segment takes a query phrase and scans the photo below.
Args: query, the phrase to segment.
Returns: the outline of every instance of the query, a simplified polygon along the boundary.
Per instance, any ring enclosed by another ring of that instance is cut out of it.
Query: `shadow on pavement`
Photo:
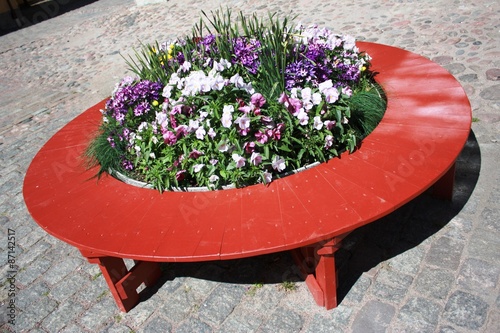
[[[17,0],[6,0],[11,10],[0,14],[0,36],[25,28],[50,19],[86,5],[93,3],[98,0],[25,0],[20,3],[19,8],[17,5],[13,5]]]
[[[344,239],[342,248],[336,252],[336,261],[338,273],[338,297],[340,303],[363,273],[368,271],[380,263],[391,258],[399,255],[415,247],[436,233],[450,222],[463,208],[470,198],[478,180],[481,166],[481,155],[478,143],[472,130],[468,139],[456,163],[455,183],[452,201],[441,200],[433,197],[428,193],[424,193],[407,204],[387,216],[356,230]]]
[[[472,130],[465,146],[457,159],[454,194],[451,202],[434,198],[428,193],[424,193],[391,214],[372,223],[357,229],[344,239],[342,248],[335,253],[338,276],[338,303],[340,304],[362,274],[384,261],[401,254],[417,246],[448,224],[463,208],[469,199],[478,181],[481,164],[481,155],[478,143]],[[156,286],[144,290],[141,294],[142,300],[146,300],[165,284],[177,278],[189,277],[235,284],[277,284],[288,282],[300,281],[299,272],[287,251],[243,259],[194,263],[162,263],[163,274]],[[172,288],[177,288],[183,283],[172,283]]]

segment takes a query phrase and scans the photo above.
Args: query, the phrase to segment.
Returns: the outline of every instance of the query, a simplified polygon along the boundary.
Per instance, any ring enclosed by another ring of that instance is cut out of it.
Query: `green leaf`
[[[279,144],[278,149],[285,152],[292,152],[292,150],[286,145],[280,145]]]
[[[302,148],[297,155],[297,160],[301,160],[303,155],[306,151],[306,149],[304,148]]]

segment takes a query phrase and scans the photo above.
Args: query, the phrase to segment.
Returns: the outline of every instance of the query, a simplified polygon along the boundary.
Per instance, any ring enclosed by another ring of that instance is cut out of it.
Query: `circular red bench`
[[[318,304],[331,308],[336,306],[336,282],[334,253],[347,233],[390,213],[434,185],[434,194],[451,199],[453,186],[455,162],[469,135],[471,120],[470,104],[460,84],[444,69],[425,58],[397,48],[360,41],[359,46],[373,57],[373,69],[379,73],[376,77],[388,96],[388,107],[382,122],[363,142],[360,149],[351,154],[347,153],[303,172],[274,181],[269,186],[255,185],[240,189],[204,192],[163,192],[130,186],[106,175],[97,182],[94,177],[96,169],[86,170],[81,157],[90,139],[99,126],[104,101],[87,110],[64,127],[47,142],[34,158],[26,174],[23,191],[26,204],[35,221],[48,233],[78,248],[90,262],[98,264],[121,311],[129,311],[138,301],[137,287],[142,284],[151,285],[160,277],[159,262],[182,262],[232,259],[290,250],[305,276],[306,282]],[[127,269],[122,258],[135,259],[137,264],[131,269]]]

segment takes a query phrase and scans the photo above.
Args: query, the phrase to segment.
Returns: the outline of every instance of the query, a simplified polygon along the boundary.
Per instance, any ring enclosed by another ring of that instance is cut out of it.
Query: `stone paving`
[[[14,332],[377,332],[500,332],[500,171],[498,167],[500,131],[500,3],[495,0],[459,1],[447,0],[377,0],[326,1],[315,0],[145,1],[117,0],[79,1],[84,5],[58,16],[67,0],[46,1],[45,14],[56,17],[0,37],[0,207],[1,331]],[[23,202],[22,185],[24,174],[34,155],[52,135],[74,117],[110,94],[116,82],[128,72],[121,54],[127,55],[142,42],[164,40],[188,33],[202,10],[209,11],[222,6],[264,16],[271,12],[293,16],[304,23],[317,23],[360,39],[396,46],[418,53],[445,67],[461,82],[470,99],[474,119],[471,136],[458,161],[454,202],[444,202],[424,194],[389,216],[354,232],[346,239],[344,248],[337,253],[341,302],[336,309],[326,311],[315,304],[287,253],[281,253],[242,260],[188,264],[163,264],[163,278],[154,288],[143,290],[141,303],[126,315],[118,310],[97,267],[85,261],[76,249],[46,234],[30,217]],[[8,314],[15,314],[15,326]],[[9,244],[9,237],[15,240],[15,245]]]

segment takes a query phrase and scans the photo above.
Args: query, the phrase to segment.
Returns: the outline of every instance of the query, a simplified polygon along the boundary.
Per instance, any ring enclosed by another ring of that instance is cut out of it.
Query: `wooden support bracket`
[[[121,258],[106,256],[101,256],[92,252],[80,250],[83,256],[91,263],[98,264],[119,309],[124,312],[130,311],[139,301],[139,295],[136,289],[144,283],[146,287],[153,286],[161,276],[159,264],[155,262],[139,261],[135,261],[135,265],[129,270],[125,265],[125,261]]]

